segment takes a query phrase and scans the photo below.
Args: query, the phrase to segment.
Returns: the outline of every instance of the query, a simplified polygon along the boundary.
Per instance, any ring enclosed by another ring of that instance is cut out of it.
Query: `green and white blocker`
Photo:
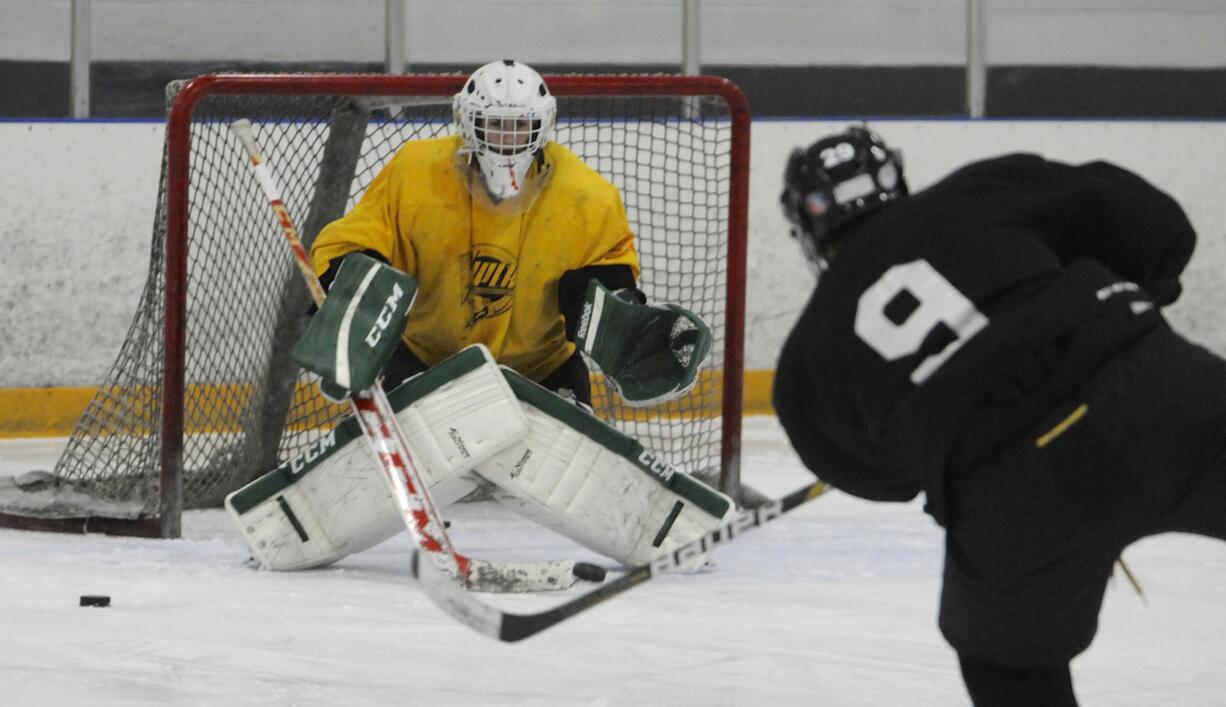
[[[690,311],[675,304],[648,306],[621,298],[593,279],[589,284],[576,336],[576,344],[599,365],[611,386],[618,391],[627,404],[638,407],[654,405],[682,396],[695,384],[699,370],[710,351],[712,343],[711,330],[702,319]]]
[[[417,287],[416,281],[408,275],[359,252],[345,256],[325,302],[314,316],[293,353],[294,360],[302,367],[319,375],[321,391],[328,397],[339,400],[353,392],[369,389],[386,366],[402,334]]]

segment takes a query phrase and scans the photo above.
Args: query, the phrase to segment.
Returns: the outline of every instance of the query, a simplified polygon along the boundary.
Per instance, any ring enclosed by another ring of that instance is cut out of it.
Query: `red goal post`
[[[277,226],[245,169],[243,149],[227,135],[229,121],[250,118],[283,186],[285,202],[309,242],[323,225],[350,209],[379,168],[403,141],[450,132],[450,99],[466,80],[463,75],[211,74],[172,85],[163,169],[148,278],[140,306],[116,363],[78,424],[54,472],[55,487],[13,501],[0,492],[0,526],[178,537],[182,509],[215,505],[230,491],[314,444],[345,409],[321,402],[287,359],[302,324],[306,296],[278,239]],[[674,301],[705,317],[716,335],[711,358],[691,395],[646,411],[626,407],[593,376],[596,413],[665,459],[739,497],[744,336],[750,113],[745,97],[730,81],[704,75],[546,75],[546,82],[560,103],[555,137],[622,190],[643,263],[642,286],[651,301]]]

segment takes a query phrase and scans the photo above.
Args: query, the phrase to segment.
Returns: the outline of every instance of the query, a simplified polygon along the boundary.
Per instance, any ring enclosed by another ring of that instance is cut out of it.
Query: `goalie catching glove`
[[[689,391],[697,381],[697,374],[711,347],[712,337],[710,328],[697,315],[675,304],[652,306],[641,304],[632,290],[610,291],[594,279],[588,286],[576,338],[576,345],[601,367],[609,384],[631,406],[649,406],[677,398]]]
[[[409,275],[360,253],[351,253],[345,257],[324,303],[311,321],[293,353],[293,358],[300,366],[320,376],[320,389],[324,396],[335,401],[343,400],[353,392],[370,388],[388,363],[404,329],[409,310],[417,290],[416,281]]]

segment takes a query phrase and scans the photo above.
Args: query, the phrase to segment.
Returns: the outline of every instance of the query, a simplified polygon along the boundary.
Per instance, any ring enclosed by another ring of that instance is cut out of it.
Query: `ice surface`
[[[873,504],[833,493],[717,551],[715,572],[658,579],[520,644],[500,644],[453,622],[415,590],[407,568],[409,543],[401,537],[323,570],[283,575],[249,569],[241,541],[221,511],[188,512],[183,540],[168,541],[0,530],[0,704],[7,705],[650,705],[712,707],[724,705],[967,706],[954,656],[935,627],[942,535],[916,504]],[[1108,590],[1098,640],[1073,666],[1082,705],[1221,705],[1226,687],[1226,546],[1204,538],[1170,535],[1142,541],[1125,555],[1149,597],[1146,605],[1121,578]],[[594,559],[590,554],[487,503],[447,509],[456,543],[473,555],[509,559]],[[802,485],[807,478],[771,417],[746,419],[744,475],[748,482],[774,495]],[[50,468],[65,440],[16,440],[0,443],[0,475]],[[555,603],[555,596],[497,597],[503,605],[526,610]],[[110,594],[110,608],[79,608],[81,594]]]

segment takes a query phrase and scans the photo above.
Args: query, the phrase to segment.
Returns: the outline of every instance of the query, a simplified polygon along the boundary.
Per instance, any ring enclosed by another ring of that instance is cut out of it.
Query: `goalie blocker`
[[[498,370],[484,346],[476,345],[407,382],[388,395],[413,450],[425,467],[429,489],[440,508],[457,500],[475,487],[479,476],[496,485],[498,499],[526,517],[622,564],[637,564],[691,541],[718,526],[735,508],[729,498],[651,456],[641,445],[555,394],[507,369]],[[386,540],[404,528],[392,498],[358,442],[356,424],[350,419],[322,441],[318,448],[290,461],[228,497],[226,504],[258,561],[268,569],[303,569],[328,563]],[[694,557],[690,567],[702,566],[706,555]]]
[[[353,392],[369,389],[387,365],[399,341],[417,290],[416,281],[409,275],[361,253],[352,253],[345,256],[325,302],[313,317],[293,353],[294,360],[305,369],[318,374],[321,393],[333,401],[343,400]]]

